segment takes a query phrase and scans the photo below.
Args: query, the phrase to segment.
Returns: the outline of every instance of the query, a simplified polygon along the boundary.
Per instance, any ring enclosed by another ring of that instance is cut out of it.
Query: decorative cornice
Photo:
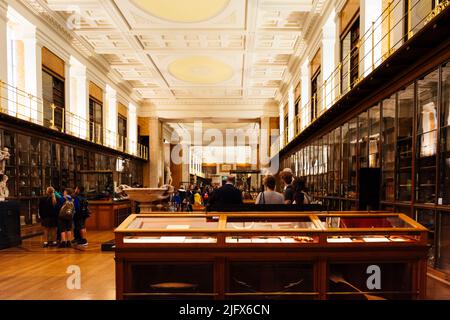
[[[142,105],[150,104],[157,105],[161,105],[170,106],[174,105],[178,106],[183,105],[242,105],[253,105],[260,106],[273,104],[275,105],[277,104],[276,100],[272,99],[210,99],[201,99],[203,100],[195,99],[142,99]]]
[[[303,45],[297,47],[288,64],[288,69],[293,71],[286,74],[282,81],[285,86],[279,90],[276,100],[284,105],[287,100],[288,89],[291,84],[295,86],[300,77],[300,69],[302,64],[308,56],[317,51],[321,43],[320,38],[321,28],[328,17],[330,9],[335,8],[335,1],[316,0],[313,4],[313,8],[308,15],[303,32]]]

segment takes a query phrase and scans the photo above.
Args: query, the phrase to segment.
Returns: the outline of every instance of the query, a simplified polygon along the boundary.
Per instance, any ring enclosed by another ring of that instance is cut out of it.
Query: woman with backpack
[[[72,236],[72,230],[73,220],[75,213],[75,207],[74,200],[72,197],[72,189],[66,188],[64,191],[62,199],[61,198],[58,220],[58,224],[60,229],[61,235],[61,239],[60,243],[58,247],[61,248],[67,248],[72,246],[70,240]]]

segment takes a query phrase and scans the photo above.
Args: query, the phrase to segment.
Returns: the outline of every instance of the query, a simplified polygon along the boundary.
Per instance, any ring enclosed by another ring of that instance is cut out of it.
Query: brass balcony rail
[[[427,1],[419,1],[412,5],[412,0],[408,1],[408,10],[403,10],[404,0],[395,0],[389,2],[387,6],[361,37],[355,47],[351,49],[334,70],[319,86],[313,99],[306,97],[301,98],[308,100],[300,109],[291,125],[295,125],[295,131],[294,138],[301,133],[362,80],[367,77],[383,62],[424,26],[450,5],[450,0],[434,0],[434,8],[426,8],[431,3]],[[285,136],[282,147],[289,143]],[[358,75],[352,80],[352,73]]]
[[[136,140],[131,140],[117,133],[105,128],[100,124],[88,120],[61,107],[49,102],[44,99],[40,99],[22,90],[8,84],[4,82],[0,81],[0,113],[6,114],[32,123],[77,137],[104,146],[136,156],[142,159],[148,160],[148,147],[140,144]],[[136,151],[133,153],[128,144],[136,146]]]

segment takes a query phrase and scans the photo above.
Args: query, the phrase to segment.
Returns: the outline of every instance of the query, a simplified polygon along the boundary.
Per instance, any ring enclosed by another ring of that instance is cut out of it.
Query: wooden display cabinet
[[[294,299],[365,299],[370,300],[393,299],[424,299],[426,293],[427,229],[405,215],[392,213],[354,213],[337,212],[330,214],[304,213],[291,213],[177,214],[162,213],[130,215],[115,231],[116,295],[117,299]],[[380,278],[374,289],[367,286],[372,268],[378,268]]]
[[[89,230],[112,230],[121,224],[133,211],[134,202],[126,200],[122,201],[104,200],[89,200],[89,208],[91,212],[91,216],[86,220],[86,228]]]

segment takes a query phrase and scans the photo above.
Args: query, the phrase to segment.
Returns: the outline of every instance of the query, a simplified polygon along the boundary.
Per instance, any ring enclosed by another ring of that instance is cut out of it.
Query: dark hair
[[[280,174],[280,178],[287,184],[291,184],[293,179],[293,174],[291,172],[287,171],[282,171]]]
[[[233,183],[234,185],[235,181],[235,177],[233,176],[228,176],[226,181],[230,183]]]
[[[299,177],[295,178],[292,184],[293,188],[293,191],[296,192],[306,191],[306,182],[304,178],[302,177]]]
[[[72,196],[73,192],[72,188],[65,188],[64,191],[70,196]]]
[[[271,175],[269,175],[264,178],[264,185],[270,189],[275,189],[276,181],[275,177]]]

